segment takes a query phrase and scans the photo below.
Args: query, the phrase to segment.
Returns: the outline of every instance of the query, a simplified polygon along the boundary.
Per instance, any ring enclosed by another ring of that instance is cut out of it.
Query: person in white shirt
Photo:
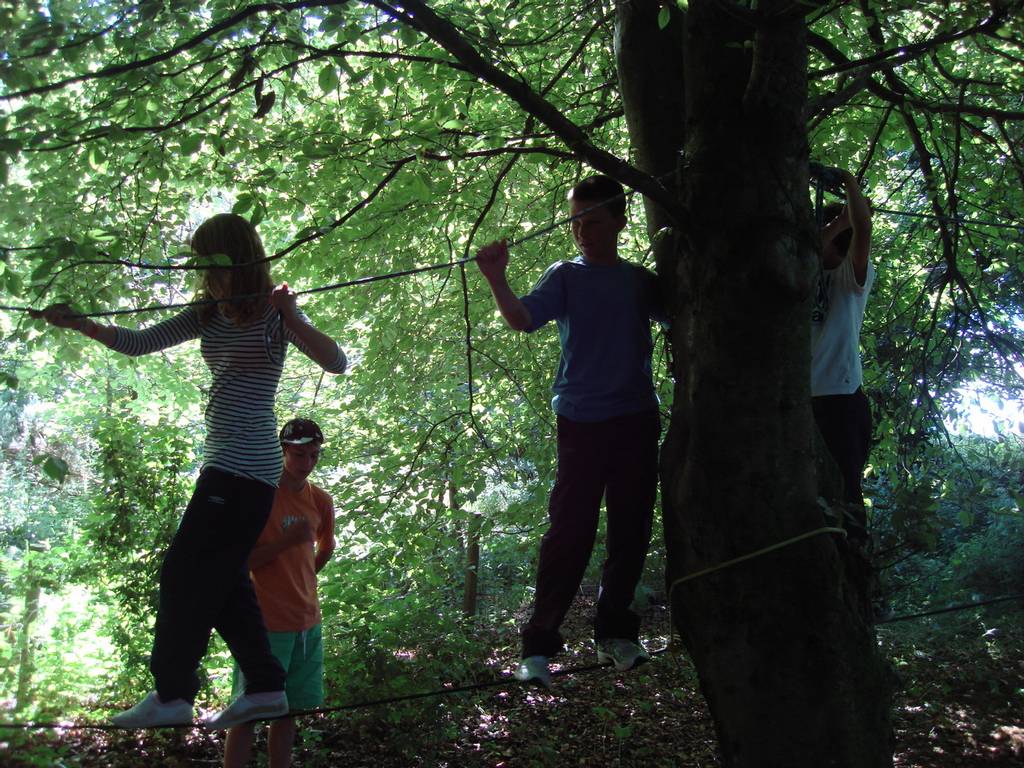
[[[862,389],[863,378],[859,341],[866,303],[876,274],[870,259],[871,211],[855,177],[846,170],[837,170],[846,192],[846,202],[825,206],[818,288],[812,314],[811,339],[811,376],[813,413],[826,445],[841,470],[848,535],[852,541],[862,543],[867,540],[867,525],[861,482],[869,451],[872,425],[868,400]]]

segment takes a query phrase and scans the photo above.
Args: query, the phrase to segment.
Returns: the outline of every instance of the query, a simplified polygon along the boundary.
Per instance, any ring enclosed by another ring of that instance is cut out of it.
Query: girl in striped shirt
[[[273,407],[288,341],[328,372],[339,374],[346,369],[346,357],[335,342],[317,329],[296,306],[296,295],[285,283],[274,288],[260,237],[248,220],[233,214],[220,214],[204,222],[195,232],[190,245],[197,257],[228,256],[232,266],[205,270],[198,298],[206,303],[190,307],[167,320],[139,331],[80,318],[68,305],[54,305],[38,314],[55,326],[74,329],[116,351],[133,356],[152,353],[196,338],[213,378],[205,414],[206,432],[203,466],[193,494],[161,568],[158,613],[150,665],[157,688],[137,705],[113,718],[114,724],[129,728],[191,723],[194,700],[200,685],[197,670],[213,628],[223,637],[247,679],[246,690],[227,708],[204,723],[211,728],[228,728],[249,720],[287,714],[288,706],[284,690],[285,673],[270,650],[262,617],[248,574],[247,559],[269,515],[283,464]]]

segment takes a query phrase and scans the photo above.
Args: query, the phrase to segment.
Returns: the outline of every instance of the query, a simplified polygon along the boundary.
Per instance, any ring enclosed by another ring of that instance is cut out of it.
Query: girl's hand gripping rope
[[[295,317],[297,313],[297,293],[288,287],[288,283],[284,282],[273,289],[269,299],[270,304],[282,313],[287,320]]]
[[[30,316],[37,319],[43,319],[48,323],[57,327],[82,331],[89,320],[78,316],[76,311],[66,303],[60,303],[51,305],[42,310],[29,310]]]

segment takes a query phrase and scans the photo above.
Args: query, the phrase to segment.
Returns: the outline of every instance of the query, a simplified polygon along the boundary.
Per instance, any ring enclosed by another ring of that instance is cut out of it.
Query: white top
[[[869,258],[864,286],[857,283],[851,259],[847,255],[837,268],[820,270],[817,294],[811,320],[811,380],[812,396],[851,394],[862,385],[863,377],[859,346],[859,340],[867,299],[875,277],[875,272]]]

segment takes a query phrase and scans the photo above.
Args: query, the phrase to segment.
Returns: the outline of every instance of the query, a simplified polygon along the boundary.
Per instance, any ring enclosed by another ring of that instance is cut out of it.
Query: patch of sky
[[[1005,399],[990,386],[980,382],[970,384],[955,390],[960,402],[947,413],[945,421],[946,426],[952,433],[969,434],[992,438],[1024,434],[1024,401],[1017,399]]]

